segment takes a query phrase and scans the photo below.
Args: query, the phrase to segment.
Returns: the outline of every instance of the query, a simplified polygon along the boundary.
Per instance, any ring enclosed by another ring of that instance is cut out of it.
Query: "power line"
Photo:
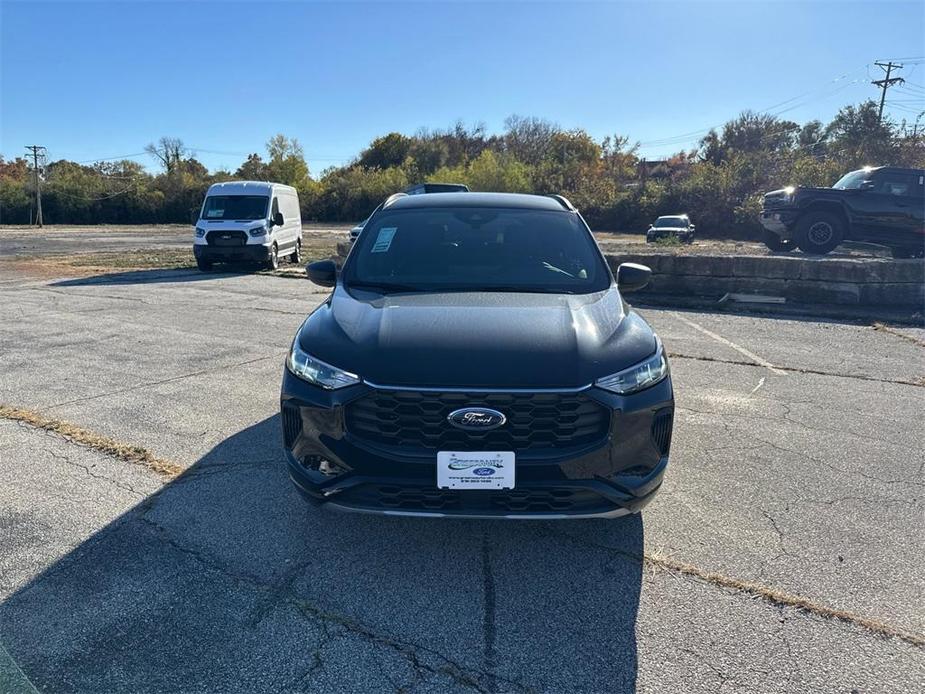
[[[43,164],[47,150],[44,146],[34,145],[29,146],[25,146],[25,149],[31,151],[33,158],[33,168],[35,191],[36,207],[37,211],[36,216],[36,222],[39,228],[43,227],[42,199],[41,196],[41,178],[39,174],[39,158],[41,157]]]
[[[885,63],[878,61],[874,63],[885,71],[886,75],[885,79],[872,81],[871,83],[881,88],[881,96],[878,113],[878,121],[882,121],[882,117],[887,89],[896,84],[902,84],[905,80],[900,77],[890,77],[893,68],[903,69],[903,64],[894,62],[891,60]]]

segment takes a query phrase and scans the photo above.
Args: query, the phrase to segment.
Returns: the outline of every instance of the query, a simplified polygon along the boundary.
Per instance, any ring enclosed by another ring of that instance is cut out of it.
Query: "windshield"
[[[840,189],[858,189],[863,181],[868,180],[871,172],[863,170],[858,170],[845,175],[836,182],[833,186],[833,188]]]
[[[345,284],[349,287],[366,287],[381,291],[497,291],[557,293],[588,293],[607,289],[611,282],[610,274],[589,232],[577,214],[557,211],[466,207],[454,208],[399,210],[376,215],[360,236],[345,271]]]
[[[202,219],[209,220],[250,220],[265,219],[267,214],[268,196],[239,195],[223,195],[219,196],[208,196],[203,207]]]
[[[680,217],[661,217],[656,220],[654,227],[687,227],[687,219]]]

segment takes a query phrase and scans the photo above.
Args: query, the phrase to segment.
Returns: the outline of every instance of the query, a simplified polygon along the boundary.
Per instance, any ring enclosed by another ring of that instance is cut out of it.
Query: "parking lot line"
[[[38,694],[38,690],[30,682],[16,662],[0,643],[0,690],[6,694]]]
[[[695,329],[713,339],[731,348],[750,359],[758,365],[762,366],[770,370],[774,374],[783,376],[787,375],[787,372],[774,366],[774,365],[743,347],[705,328],[697,323],[686,318],[675,312],[671,312],[671,315],[687,325]]]

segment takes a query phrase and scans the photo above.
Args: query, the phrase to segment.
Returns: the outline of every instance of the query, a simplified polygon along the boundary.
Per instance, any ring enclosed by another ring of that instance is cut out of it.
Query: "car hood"
[[[667,232],[686,231],[689,229],[686,227],[650,227],[649,231],[658,233],[659,232]]]
[[[381,294],[356,290],[347,291],[339,284],[330,298],[308,317],[296,337],[302,350],[374,384],[431,387],[542,388],[579,387],[640,362],[655,351],[656,343],[652,329],[634,312],[628,311],[616,289],[585,295],[494,293]]]

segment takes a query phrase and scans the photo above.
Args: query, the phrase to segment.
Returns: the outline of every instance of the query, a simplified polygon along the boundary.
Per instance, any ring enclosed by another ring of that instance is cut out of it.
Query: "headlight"
[[[639,364],[615,374],[596,380],[595,385],[606,390],[623,395],[634,393],[654,385],[662,380],[667,376],[669,371],[662,344],[660,340],[656,338],[657,345],[655,354]]]
[[[204,236],[206,232],[205,229],[200,228],[196,226],[195,233],[196,237],[200,237],[200,238]]]
[[[261,226],[262,227],[252,228],[249,232],[252,237],[257,237],[266,235],[267,231],[265,227]]]
[[[310,383],[326,389],[332,390],[360,383],[360,379],[355,375],[336,368],[307,354],[294,342],[287,360],[287,366],[294,375]]]

